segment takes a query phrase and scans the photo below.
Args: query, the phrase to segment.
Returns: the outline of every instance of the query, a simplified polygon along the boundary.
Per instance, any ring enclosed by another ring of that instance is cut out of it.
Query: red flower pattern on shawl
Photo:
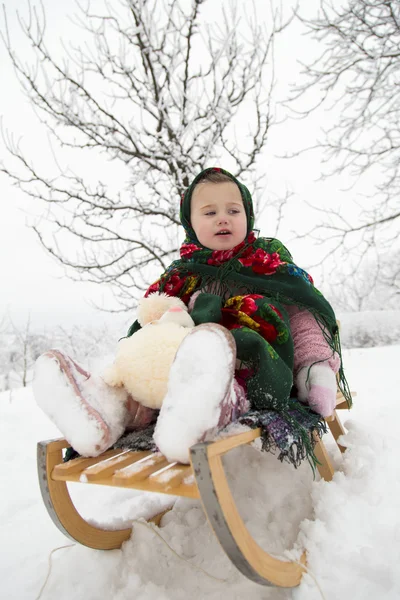
[[[201,250],[201,248],[195,244],[191,243],[187,244],[188,243],[183,243],[180,250],[180,254],[181,258],[185,257],[186,259],[191,258],[194,252],[197,251]]]
[[[163,291],[167,294],[171,296],[179,296],[179,293],[183,286],[184,286],[186,278],[185,277],[181,277],[177,274],[173,274],[165,285]]]
[[[255,253],[247,257],[240,257],[239,261],[243,266],[247,267],[251,267],[254,272],[260,274],[269,275],[274,274],[279,266],[286,264],[280,258],[279,254],[276,252],[269,254],[264,250],[260,248],[258,248]]]
[[[277,339],[279,332],[275,325],[267,321],[263,318],[257,315],[251,316],[254,321],[260,325],[260,329],[258,331],[268,342],[272,343]],[[272,304],[268,304],[269,308],[273,310],[279,317],[283,322],[283,314]]]
[[[278,331],[276,326],[266,321],[258,316],[253,316],[252,319],[261,327],[257,331],[264,339],[270,343],[275,342],[278,336]]]
[[[241,311],[245,313],[250,316],[254,314],[257,310],[257,305],[255,300],[264,298],[259,294],[248,294],[246,295],[233,297],[226,302],[225,306],[230,308],[236,311]]]
[[[175,273],[170,276],[166,284],[164,285],[163,292],[170,296],[175,296],[179,297],[179,293],[183,287],[186,281],[186,277],[182,277]],[[155,292],[159,292],[162,282],[162,278],[151,285],[146,292],[144,297],[146,297],[150,294]]]
[[[240,253],[241,258],[249,256],[253,251],[250,246],[242,252],[243,248],[248,244],[253,244],[256,239],[254,232],[250,232],[246,240],[242,242],[233,248],[229,250],[213,250],[211,257],[207,260],[207,264],[217,266],[229,260],[235,256]]]
[[[149,286],[149,287],[144,295],[145,298],[147,298],[149,294],[157,292],[159,292],[160,284],[160,279],[159,279]]]
[[[236,249],[231,249],[229,250],[214,250],[211,257],[207,260],[207,264],[214,265],[219,265],[229,260],[234,256],[235,252]]]
[[[227,328],[231,330],[245,326],[258,332],[264,339],[270,343],[275,342],[279,334],[279,330],[275,324],[269,322],[258,314],[259,307],[255,300],[262,300],[264,296],[257,294],[247,294],[249,295],[236,296],[228,300],[225,304],[222,310],[222,324]],[[274,305],[268,304],[269,308],[271,309],[283,320],[282,314]]]

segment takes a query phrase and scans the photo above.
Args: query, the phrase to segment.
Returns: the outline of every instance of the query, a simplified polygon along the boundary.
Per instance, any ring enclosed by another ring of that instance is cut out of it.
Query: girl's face
[[[247,230],[247,221],[240,191],[236,184],[232,182],[213,183],[209,182],[204,182],[195,187],[191,200],[191,224],[200,243],[207,248],[214,250],[229,250],[242,242],[246,238]]]

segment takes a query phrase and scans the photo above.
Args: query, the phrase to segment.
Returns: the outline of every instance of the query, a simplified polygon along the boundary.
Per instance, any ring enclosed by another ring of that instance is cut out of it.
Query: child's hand
[[[298,398],[309,405],[314,411],[324,417],[331,416],[336,405],[336,395],[337,387],[336,376],[333,370],[327,365],[317,363],[311,366],[307,365],[301,368],[297,374],[295,383],[298,391]]]

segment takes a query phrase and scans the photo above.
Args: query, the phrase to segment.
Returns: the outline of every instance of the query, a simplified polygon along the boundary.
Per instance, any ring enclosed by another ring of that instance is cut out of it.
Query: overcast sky
[[[2,283],[0,298],[0,316],[9,311],[15,321],[22,323],[30,316],[34,324],[54,325],[63,321],[81,323],[100,316],[90,306],[89,301],[94,300],[101,302],[103,292],[87,284],[72,283],[58,264],[46,254],[29,225],[34,222],[38,214],[38,208],[15,187],[10,182],[6,176],[0,174],[1,217],[0,222],[0,270]],[[3,44],[0,45],[0,61],[3,85],[0,97],[0,111],[3,127],[17,138],[21,138],[23,146],[31,149],[35,159],[40,161],[41,149],[48,142],[44,131],[37,125],[35,116],[21,90]],[[49,22],[59,35],[67,29],[65,13],[73,8],[74,2],[51,2],[46,0],[44,4],[48,13]],[[14,43],[23,48],[23,39],[16,22],[15,15],[17,9],[24,15],[28,14],[26,1],[16,0],[5,0],[10,34]],[[1,143],[1,159],[7,159],[3,143]],[[1,30],[4,31],[4,18],[1,22]]]
[[[102,320],[106,318],[90,306],[91,301],[101,305],[107,298],[108,291],[106,287],[72,282],[66,277],[62,268],[46,254],[29,225],[38,217],[38,206],[13,187],[5,176],[0,174],[1,217],[0,222],[0,269],[2,282],[0,298],[0,317],[8,311],[16,321],[23,322],[30,314],[33,324],[51,326],[61,322],[74,322],[79,323]],[[294,192],[291,213],[287,219],[280,235],[287,244],[293,230],[305,219],[310,219],[310,214],[305,212],[302,202],[308,200],[321,205],[343,202],[343,193],[339,188],[345,184],[344,180],[322,184],[316,183],[320,168],[319,156],[314,153],[289,162],[275,158],[274,155],[295,148],[300,140],[306,145],[314,140],[318,131],[318,121],[314,118],[307,123],[301,122],[286,123],[271,131],[270,140],[265,156],[265,163],[259,165],[260,172],[266,172],[268,193],[279,194],[288,189]],[[4,127],[17,138],[21,138],[23,146],[39,163],[48,152],[48,141],[45,130],[40,127],[35,116],[22,92],[2,43],[0,50],[0,61],[3,85],[0,97],[0,111]],[[61,51],[58,41],[61,35],[67,40],[70,27],[67,16],[75,11],[75,1],[59,2],[44,0],[51,45]],[[307,53],[307,43],[304,37],[295,37],[294,30],[286,47],[280,49],[276,71],[281,85],[298,77],[297,56]],[[22,57],[24,50],[24,40],[16,22],[15,12],[18,7],[22,15],[27,15],[27,2],[20,0],[5,0],[10,33]],[[308,253],[316,251],[313,246],[295,244],[297,263],[310,264]],[[268,210],[259,222],[263,235],[272,235],[268,228]],[[2,142],[0,148],[2,160],[7,158]],[[310,4],[317,6],[318,2],[310,0]],[[263,2],[258,0],[257,4],[263,7]],[[0,27],[4,31],[4,19]],[[127,323],[131,320],[130,316],[126,316]],[[29,52],[25,58],[29,62]]]

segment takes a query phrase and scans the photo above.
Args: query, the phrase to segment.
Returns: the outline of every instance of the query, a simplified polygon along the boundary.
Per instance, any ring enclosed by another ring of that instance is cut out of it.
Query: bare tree
[[[9,332],[9,324],[7,320],[5,315],[3,315],[0,322],[0,391],[8,390],[10,386],[10,361]]]
[[[48,348],[49,341],[46,335],[33,332],[31,328],[30,316],[27,317],[24,325],[17,325],[10,316],[3,318],[4,327],[0,331],[1,346],[0,355],[0,372],[3,376],[3,389],[10,389],[12,384],[19,384],[23,387],[26,387],[30,381],[33,365],[38,356]]]
[[[8,314],[0,322],[0,391],[20,386],[25,387],[30,384],[36,359],[44,352],[52,348],[59,348],[89,369],[99,369],[113,359],[116,341],[113,329],[104,324],[93,326],[60,326],[46,330],[33,330],[29,315],[23,323],[17,324]]]
[[[52,333],[51,347],[60,348],[69,355],[86,367],[90,366],[92,360],[99,361],[103,358],[110,360],[110,356],[113,358],[117,342],[115,335],[115,331],[107,325],[103,324],[98,326],[92,326],[88,327],[76,326],[69,327],[61,326],[56,327]]]
[[[31,156],[27,157],[11,134],[2,131],[11,160],[0,167],[30,198],[47,203],[47,218],[53,224],[52,231],[39,223],[34,229],[45,248],[64,265],[70,275],[97,283],[111,283],[119,307],[124,310],[132,308],[135,297],[168,265],[178,248],[179,198],[193,176],[206,166],[228,161],[234,174],[244,179],[255,192],[260,183],[255,176],[257,160],[266,143],[272,119],[273,59],[273,40],[288,24],[279,10],[271,9],[268,31],[248,5],[246,9],[247,17],[239,16],[234,2],[211,6],[206,0],[121,0],[105,4],[102,12],[94,3],[80,6],[76,21],[83,31],[84,41],[64,47],[64,56],[59,60],[46,45],[46,21],[44,12],[32,7],[27,18],[18,18],[36,61],[30,65],[19,55],[5,22],[3,38],[18,78],[52,140],[59,165],[58,172],[49,174]],[[125,167],[126,178],[115,193],[99,172],[97,183],[63,165],[61,149],[97,153]],[[211,23],[207,21],[205,5],[220,15]]]
[[[394,254],[383,254],[377,257],[371,254],[356,271],[350,275],[347,268],[334,270],[330,276],[328,297],[336,310],[348,312],[359,312],[369,310],[400,310],[400,283],[398,262],[400,257],[400,251]]]
[[[326,212],[314,236],[328,244],[328,253],[334,253],[339,249],[363,257],[373,247],[384,246],[384,252],[398,239],[400,219],[400,90],[398,78],[400,67],[400,3],[396,0],[347,0],[343,2],[321,0],[318,16],[310,18],[299,17],[318,44],[318,56],[313,62],[305,65],[303,82],[297,87],[291,106],[298,111],[301,99],[303,115],[321,106],[332,110],[331,123],[324,131],[324,138],[317,147],[325,150],[326,175],[349,174],[365,180],[371,191],[357,198],[360,210],[349,212],[342,208]],[[318,98],[317,105],[311,106],[310,92]]]

